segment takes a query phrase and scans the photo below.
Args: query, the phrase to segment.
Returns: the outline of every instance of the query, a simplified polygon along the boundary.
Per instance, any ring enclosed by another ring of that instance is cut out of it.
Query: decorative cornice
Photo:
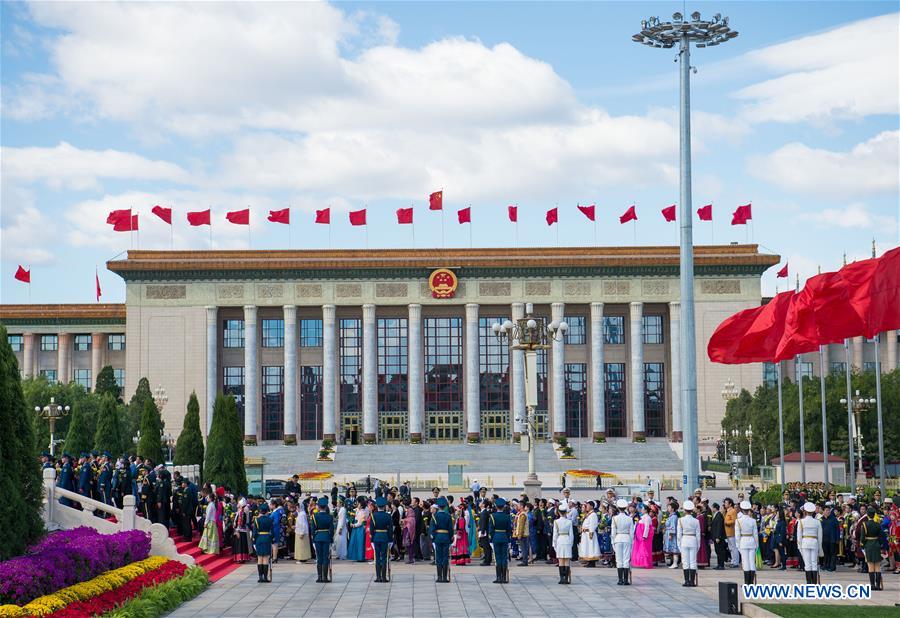
[[[125,304],[55,304],[51,305],[43,304],[28,305],[24,304],[8,304],[0,306],[0,323],[7,325],[66,325],[125,324],[126,313]]]

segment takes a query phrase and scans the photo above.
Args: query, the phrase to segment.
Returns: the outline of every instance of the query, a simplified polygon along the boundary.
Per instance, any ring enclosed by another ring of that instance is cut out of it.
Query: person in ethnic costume
[[[220,550],[220,538],[216,522],[216,516],[217,502],[214,495],[208,495],[205,512],[203,533],[200,540],[199,545],[200,549],[209,554],[218,554]],[[149,479],[145,479],[145,482],[149,483]]]
[[[312,558],[312,554],[310,546],[310,521],[308,511],[309,499],[302,501],[298,508],[295,525],[294,538],[294,554],[297,562],[304,563],[308,561]]]
[[[362,497],[356,502],[351,525],[348,549],[348,560],[359,562],[365,562],[365,538],[366,534],[364,528],[367,518],[366,499]]]
[[[454,543],[452,547],[452,565],[466,565],[470,563],[470,553],[469,546],[468,525],[466,519],[466,505],[464,501],[458,505],[458,513],[454,525]]]
[[[235,514],[234,527],[234,534],[232,540],[232,559],[240,563],[246,562],[250,557],[250,537],[251,513],[245,498],[241,498],[238,502],[238,508]]]
[[[640,518],[635,528],[631,563],[633,567],[644,568],[653,568],[652,553],[652,542],[654,531],[651,518],[647,512],[646,508],[639,504]]]
[[[338,505],[335,542],[335,554],[338,559],[343,560],[347,560],[349,530],[348,521],[348,511],[346,507],[346,503],[344,497],[338,497]]]
[[[271,582],[271,568],[270,564],[272,551],[272,535],[274,524],[273,518],[269,514],[269,507],[265,502],[261,502],[259,506],[259,514],[255,518],[252,525],[252,535],[258,563],[258,583]]]
[[[572,522],[565,516],[568,506],[566,502],[562,502],[559,507],[560,512],[563,516],[553,520],[552,544],[557,558],[559,562],[559,571],[560,577],[559,584],[571,584],[571,569],[569,562],[572,556],[572,548],[574,540],[574,532]]]
[[[595,567],[600,555],[599,542],[597,536],[598,518],[594,510],[596,505],[592,500],[584,504],[586,513],[581,524],[581,540],[578,548],[579,560],[586,562],[586,567]]]
[[[312,516],[310,533],[315,546],[318,577],[316,583],[327,583],[331,582],[330,571],[331,547],[334,539],[335,529],[335,523],[328,507],[329,502],[327,497],[323,497],[318,500],[318,510]],[[301,511],[305,513],[305,505]]]
[[[665,522],[663,550],[665,554],[671,557],[670,569],[677,568],[680,557],[680,551],[678,543],[678,524],[679,520],[678,513],[678,503],[673,500],[667,506],[667,514]]]

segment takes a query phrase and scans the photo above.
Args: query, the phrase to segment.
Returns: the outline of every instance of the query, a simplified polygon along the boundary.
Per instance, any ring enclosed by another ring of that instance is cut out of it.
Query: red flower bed
[[[146,588],[183,576],[187,568],[183,563],[174,560],[165,563],[157,569],[143,574],[114,590],[109,591],[87,601],[79,601],[70,604],[63,609],[53,613],[52,618],[87,618],[104,614],[141,593]]]

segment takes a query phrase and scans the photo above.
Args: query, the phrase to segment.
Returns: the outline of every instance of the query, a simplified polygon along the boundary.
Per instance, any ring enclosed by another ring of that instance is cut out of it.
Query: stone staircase
[[[191,540],[187,540],[177,534],[174,529],[170,529],[169,533],[179,554],[190,555],[194,560],[194,564],[206,570],[211,582],[217,581],[238,568],[241,564],[233,561],[230,547],[225,548],[218,554],[205,554],[199,547],[200,535],[195,532]]]

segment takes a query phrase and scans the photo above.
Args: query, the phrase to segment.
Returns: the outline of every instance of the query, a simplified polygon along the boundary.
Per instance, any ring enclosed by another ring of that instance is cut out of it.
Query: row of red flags
[[[836,272],[823,273],[808,279],[802,291],[788,291],[778,294],[766,305],[738,312],[721,323],[710,339],[707,351],[711,361],[727,364],[739,364],[757,362],[777,362],[818,350],[819,346],[842,342],[846,339],[859,336],[871,338],[879,333],[900,328],[900,248],[895,248],[881,256],[849,264]]]
[[[113,226],[113,230],[121,232],[135,231],[139,229],[138,214],[132,212],[130,208],[110,211],[106,222]],[[211,225],[211,208],[201,211],[187,212],[187,223],[192,226]],[[227,212],[225,218],[230,223],[238,225],[250,225],[250,207],[244,209]],[[743,225],[752,219],[751,203],[737,207],[732,216],[732,225]],[[267,220],[274,223],[290,224],[290,207],[278,210],[270,210]],[[354,226],[367,226],[367,208],[358,210],[349,212],[349,223]],[[414,207],[396,209],[397,224],[413,224]],[[172,225],[172,208],[156,205],[150,211],[167,224]],[[331,208],[325,208],[315,211],[314,223],[319,224],[331,224]],[[631,205],[619,218],[621,225],[638,219],[636,205]],[[459,224],[472,223],[472,207],[465,207],[456,211]],[[429,210],[443,210],[442,192],[436,192],[429,197]],[[577,209],[590,221],[596,221],[596,205],[578,205]],[[559,209],[555,206],[546,212],[545,219],[548,227],[559,222]],[[712,221],[712,203],[697,209],[699,220]],[[676,221],[676,206],[672,205],[662,209],[661,213],[666,221],[671,222]],[[518,206],[510,205],[506,208],[509,220],[514,223],[518,223]]]
[[[19,265],[15,273],[14,278],[17,280],[30,285],[31,281],[31,272],[29,269],[25,269],[22,265]],[[99,278],[99,274],[95,269],[95,294],[98,303],[102,295],[102,291]]]

